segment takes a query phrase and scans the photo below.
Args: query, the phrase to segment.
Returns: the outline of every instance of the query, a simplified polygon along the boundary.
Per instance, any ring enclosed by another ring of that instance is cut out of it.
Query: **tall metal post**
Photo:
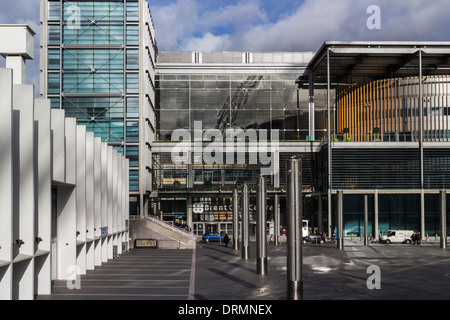
[[[249,192],[248,185],[244,184],[242,191],[242,218],[241,225],[242,247],[242,259],[247,260],[249,259]]]
[[[337,207],[337,248],[341,250],[342,250],[344,246],[343,245],[343,219],[343,192],[344,191],[341,190],[337,191],[337,202],[338,200]]]
[[[331,76],[330,53],[330,50],[328,47],[327,52],[327,149],[328,155],[327,163],[328,169],[327,167],[328,189],[328,196],[327,200],[328,204],[328,234],[332,235],[331,230],[331,222],[332,200],[332,179],[331,156],[332,151],[331,144],[332,140],[331,129]]]
[[[233,244],[233,249],[238,251],[239,247],[239,194],[237,189],[235,189],[233,193]]]
[[[275,215],[274,220],[274,245],[277,246],[279,245],[280,229],[280,209],[279,196],[277,193],[274,198],[274,211]]]
[[[303,262],[302,255],[302,245],[303,241],[302,228],[303,211],[302,196],[302,175],[301,168],[302,166],[301,159],[295,158],[287,160],[287,197],[286,201],[287,223],[287,240],[288,244],[287,253],[287,300],[303,300],[303,281],[302,266]]]
[[[440,197],[439,201],[440,207],[440,216],[441,214],[440,221],[440,246],[443,250],[447,248],[447,215],[446,194],[446,190],[441,190],[440,193]]]
[[[367,246],[369,245],[368,228],[368,195],[364,195],[364,245]]]
[[[419,138],[420,160],[420,184],[422,191],[424,188],[424,172],[423,168],[424,162],[424,154],[423,147],[424,139],[423,135],[424,131],[424,125],[423,102],[423,82],[422,59],[422,50],[420,47],[419,52]]]
[[[256,229],[256,250],[257,254],[256,261],[257,268],[256,273],[260,275],[266,275],[268,270],[267,263],[267,237],[266,232],[267,216],[266,211],[267,201],[266,178],[260,175],[258,182],[257,195],[257,206]]]

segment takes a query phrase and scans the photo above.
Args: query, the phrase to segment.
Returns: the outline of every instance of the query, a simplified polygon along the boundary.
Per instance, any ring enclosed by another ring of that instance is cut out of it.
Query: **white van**
[[[414,231],[408,230],[389,230],[380,236],[379,241],[380,243],[384,243],[388,244],[393,243],[405,243],[409,244],[412,242],[411,237],[414,233]]]

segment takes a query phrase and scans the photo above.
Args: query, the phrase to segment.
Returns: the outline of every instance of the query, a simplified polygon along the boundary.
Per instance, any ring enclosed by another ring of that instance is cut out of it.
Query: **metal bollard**
[[[364,197],[364,245],[367,246],[369,245],[368,230],[368,219],[369,221],[368,214],[368,197],[366,194]]]
[[[260,275],[266,275],[268,271],[267,260],[267,238],[266,231],[267,217],[266,212],[267,200],[266,181],[266,177],[260,176],[258,181],[257,198],[257,206],[256,229],[256,249],[257,255],[256,259],[257,268],[256,273]]]
[[[344,246],[343,231],[343,223],[344,225],[343,216],[343,191],[339,190],[337,193],[338,204],[337,207],[337,249],[342,250]]]
[[[303,213],[302,188],[302,173],[301,171],[302,163],[301,159],[296,158],[292,158],[287,161],[287,197],[286,201],[287,219],[287,225],[288,229],[287,236],[288,243],[287,254],[287,300],[303,300],[303,259],[302,255],[303,237],[302,225]]]
[[[247,260],[249,259],[249,192],[248,185],[244,184],[242,191],[242,220],[241,224],[242,246],[242,259]]]
[[[279,196],[277,193],[274,198],[274,209],[275,213],[274,230],[275,234],[274,235],[274,245],[277,246],[279,245],[280,231],[280,209]]]
[[[233,193],[233,247],[234,251],[239,249],[239,194],[237,189],[235,189]]]
[[[440,246],[443,250],[447,248],[447,218],[446,213],[447,215],[446,194],[446,190],[441,190],[440,193],[440,197],[439,201],[440,205],[440,212],[441,216],[440,221]]]

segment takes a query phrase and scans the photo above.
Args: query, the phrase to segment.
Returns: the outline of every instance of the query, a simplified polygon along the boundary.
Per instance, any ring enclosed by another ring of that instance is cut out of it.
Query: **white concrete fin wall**
[[[0,118],[0,144],[2,147],[2,154],[0,158],[0,205],[2,209],[2,213],[0,216],[0,300],[12,299],[12,282],[11,263],[13,255],[13,250],[12,246],[13,238],[13,228],[12,224],[13,216],[13,151],[12,140],[13,134],[12,117],[12,70],[8,69],[0,69],[0,103],[0,112],[2,116]]]
[[[2,211],[0,218],[0,300],[32,300],[38,295],[51,294],[51,280],[71,280],[77,275],[93,269],[112,258],[114,253],[121,254],[128,246],[128,202],[129,162],[119,153],[77,123],[76,118],[66,118],[64,110],[51,109],[50,99],[34,99],[34,86],[14,83],[14,69],[0,69],[0,143],[2,150],[0,161],[0,204]],[[8,52],[0,42],[0,54],[8,56]],[[0,39],[3,30],[0,24]]]

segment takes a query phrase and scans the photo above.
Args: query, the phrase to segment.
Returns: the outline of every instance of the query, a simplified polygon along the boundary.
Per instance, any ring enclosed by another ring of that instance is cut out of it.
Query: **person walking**
[[[417,246],[418,245],[422,244],[421,243],[421,236],[420,232],[417,232],[416,237]]]
[[[416,234],[414,231],[413,234],[411,236],[411,242],[414,246],[416,243]]]
[[[228,234],[225,234],[224,239],[225,246],[227,247],[229,242],[229,238]]]

